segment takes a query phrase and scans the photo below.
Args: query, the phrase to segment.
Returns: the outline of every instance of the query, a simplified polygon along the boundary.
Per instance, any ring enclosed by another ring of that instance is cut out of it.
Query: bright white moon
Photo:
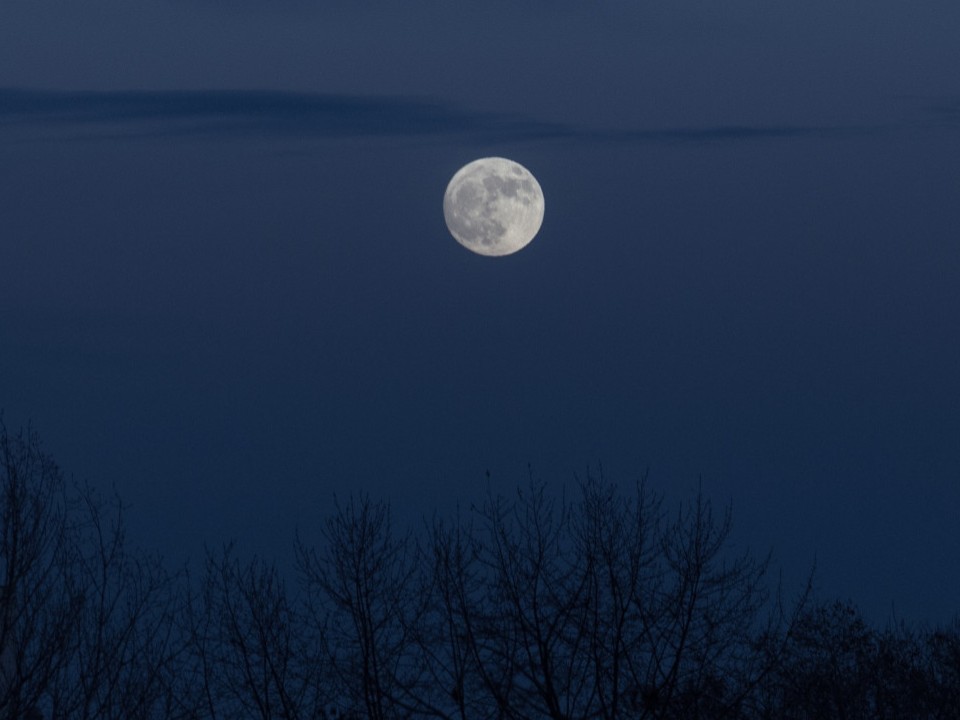
[[[460,244],[473,252],[487,256],[509,255],[525,247],[540,230],[544,213],[544,200],[541,188],[534,176],[523,166],[513,161],[498,157],[489,157],[475,160],[461,168],[449,182],[444,197],[444,216],[449,231]]]

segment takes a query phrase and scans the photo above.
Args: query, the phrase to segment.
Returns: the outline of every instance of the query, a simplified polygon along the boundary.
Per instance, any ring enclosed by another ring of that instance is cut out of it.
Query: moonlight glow
[[[455,174],[447,186],[444,198],[444,216],[449,231],[460,244],[473,252],[487,256],[509,255],[525,247],[540,230],[544,213],[544,199],[540,185],[531,173],[521,165],[505,158],[489,157],[476,160],[466,165]]]

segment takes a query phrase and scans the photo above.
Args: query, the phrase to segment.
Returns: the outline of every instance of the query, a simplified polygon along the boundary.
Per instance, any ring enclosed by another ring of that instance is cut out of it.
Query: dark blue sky
[[[955,2],[532,2],[340,2],[4,0],[0,8],[0,401],[8,426],[32,422],[68,474],[121,492],[137,541],[178,560],[234,536],[245,550],[286,557],[295,526],[309,529],[330,512],[332,495],[361,489],[392,500],[408,518],[479,497],[489,469],[495,491],[525,482],[528,467],[556,488],[602,462],[607,476],[629,485],[649,467],[652,486],[676,502],[702,487],[718,503],[733,502],[736,546],[774,554],[795,588],[816,558],[822,594],[854,599],[871,616],[945,621],[960,609],[960,6]],[[462,164],[484,155],[504,155],[529,167],[544,189],[547,211],[540,235],[518,255],[493,260],[469,254],[446,233],[441,207],[445,183]]]

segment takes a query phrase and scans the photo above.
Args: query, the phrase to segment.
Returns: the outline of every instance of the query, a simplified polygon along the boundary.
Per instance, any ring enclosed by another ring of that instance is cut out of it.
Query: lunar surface
[[[473,252],[487,256],[502,256],[514,253],[526,246],[535,237],[541,226],[544,213],[544,200],[541,188],[534,176],[519,163],[501,157],[489,157],[475,160],[461,168],[449,182],[444,197],[444,216],[449,231],[460,244]]]

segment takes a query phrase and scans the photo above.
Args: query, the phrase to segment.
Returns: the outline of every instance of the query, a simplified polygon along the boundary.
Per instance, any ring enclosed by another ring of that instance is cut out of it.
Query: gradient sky
[[[288,557],[295,526],[310,534],[338,494],[365,489],[411,518],[479,498],[487,485],[506,491],[533,473],[557,489],[602,463],[606,476],[628,487],[648,468],[652,486],[672,503],[702,488],[716,503],[733,503],[735,547],[773,556],[794,590],[815,561],[822,595],[853,599],[872,617],[946,621],[960,609],[960,42],[960,5],[954,0],[907,0],[514,2],[241,0],[4,0],[0,5],[0,402],[8,427],[31,422],[70,477],[117,490],[129,504],[134,539],[177,562],[234,536],[245,551]],[[495,260],[469,254],[447,234],[441,210],[444,187],[461,164],[483,155],[504,155],[529,167],[544,189],[547,211],[540,235],[520,254]]]

